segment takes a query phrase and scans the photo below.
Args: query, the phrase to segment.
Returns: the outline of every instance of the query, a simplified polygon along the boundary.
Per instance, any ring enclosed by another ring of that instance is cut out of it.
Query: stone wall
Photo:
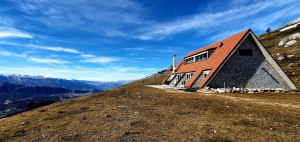
[[[290,89],[283,79],[279,75],[271,65],[264,57],[255,43],[249,36],[240,46],[236,51],[224,65],[209,84],[206,86],[213,88],[223,88],[225,83],[226,87],[235,87],[240,88],[241,86],[244,88],[275,88]],[[239,49],[252,49],[252,56],[239,56]]]

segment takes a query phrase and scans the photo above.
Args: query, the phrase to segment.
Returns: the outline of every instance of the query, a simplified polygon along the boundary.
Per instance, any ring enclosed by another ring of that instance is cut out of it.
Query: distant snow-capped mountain
[[[75,80],[71,80],[56,78],[49,78],[41,76],[34,76],[24,75],[14,74],[12,75],[0,75],[0,81],[2,81],[16,84],[20,84],[36,86],[37,86],[58,87],[73,90],[106,90],[129,83],[131,81],[125,81],[109,82],[89,81]]]
[[[121,81],[111,82],[105,82],[89,81],[83,81],[84,83],[94,86],[98,87],[97,88],[97,89],[101,89],[105,90],[116,87],[117,86],[121,86],[125,84],[127,84],[134,81],[130,80],[119,80]]]
[[[14,74],[15,75],[0,75],[0,118],[25,111],[37,107],[62,100],[69,99],[96,92],[100,92],[109,89],[129,83],[130,81],[105,82],[89,81],[74,80],[70,80],[55,78],[48,78],[41,76],[34,76]]]
[[[18,84],[10,83],[1,81],[0,84],[0,118],[3,117],[21,112],[22,112],[28,109],[27,105],[31,103],[31,102],[35,102],[36,108],[41,101],[43,103],[48,102],[56,102],[61,100],[68,99],[84,95],[93,92],[91,92],[87,90],[86,91],[80,90],[71,90],[64,88],[55,87],[37,86]]]

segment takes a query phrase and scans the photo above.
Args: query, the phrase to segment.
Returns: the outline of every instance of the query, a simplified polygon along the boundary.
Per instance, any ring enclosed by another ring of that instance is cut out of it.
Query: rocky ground
[[[280,28],[269,33],[264,34],[259,36],[259,38],[262,43],[267,49],[282,68],[294,82],[299,88],[300,84],[300,20],[295,20],[295,22],[294,23],[290,23]]]

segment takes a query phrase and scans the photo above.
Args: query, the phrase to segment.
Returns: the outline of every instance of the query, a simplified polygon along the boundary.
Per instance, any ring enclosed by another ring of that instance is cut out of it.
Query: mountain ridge
[[[132,81],[120,81],[110,82],[92,81],[78,80],[72,79],[72,80],[57,78],[52,78],[41,76],[33,76],[16,74],[10,75],[6,75],[0,74],[0,81],[2,81],[16,84],[20,84],[36,86],[37,86],[58,87],[73,90],[105,90],[131,82]],[[106,85],[104,84],[109,84],[109,86],[105,86],[103,87],[100,85]],[[92,84],[89,82],[94,82],[94,85],[90,85]]]
[[[27,105],[31,103],[32,102],[38,103],[47,101],[56,102],[62,100],[69,99],[81,96],[92,93],[95,93],[88,90],[72,90],[64,88],[57,87],[37,86],[30,85],[16,84],[0,81],[0,118],[5,117],[22,112],[28,110],[28,109]],[[97,90],[97,92],[101,92],[103,90]]]
[[[34,101],[35,104],[42,103],[45,101],[51,102],[55,102],[67,99],[75,98],[81,96],[88,94],[99,92],[123,85],[130,81],[105,82],[90,81],[78,80],[69,80],[57,78],[49,78],[42,76],[33,76],[16,74],[14,75],[0,75],[0,118],[8,116],[22,112],[28,110],[27,105]],[[38,105],[34,107],[38,107]]]

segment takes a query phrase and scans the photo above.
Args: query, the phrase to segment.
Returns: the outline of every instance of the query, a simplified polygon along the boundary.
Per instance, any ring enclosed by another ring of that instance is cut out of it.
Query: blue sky
[[[259,0],[234,0],[225,2],[217,0],[192,0],[186,1],[164,0],[160,1],[146,0],[28,0],[0,0],[0,74],[12,74],[39,75],[69,79],[104,81],[129,80],[141,78],[172,65],[172,55],[177,54],[179,59],[183,57],[186,53],[221,39],[245,29],[250,28],[258,35],[264,33],[268,27],[275,29],[299,17],[300,13],[300,2],[296,0],[269,0],[263,1]]]

